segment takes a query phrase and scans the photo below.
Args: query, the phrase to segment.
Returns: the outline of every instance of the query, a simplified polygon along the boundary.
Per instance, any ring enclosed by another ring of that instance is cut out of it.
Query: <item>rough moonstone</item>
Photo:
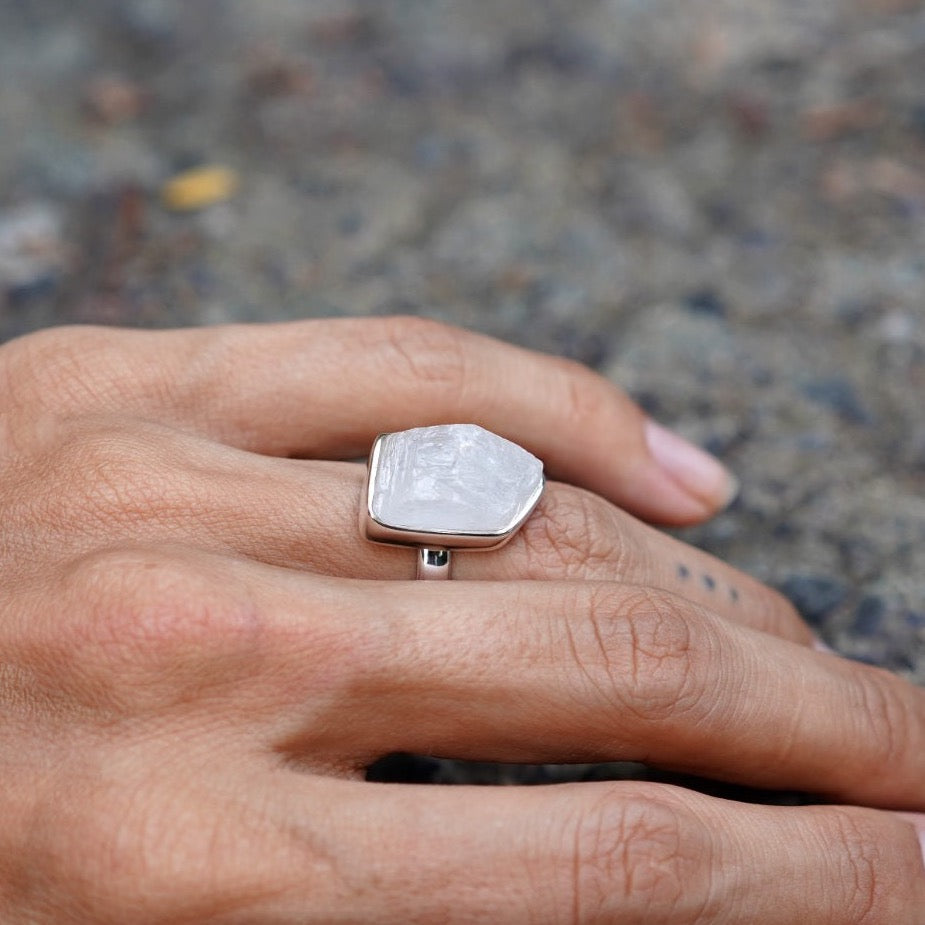
[[[529,512],[543,480],[541,461],[519,446],[476,425],[467,424],[424,427],[384,436],[380,447],[371,502],[371,513],[378,522],[390,527],[428,533],[500,534],[517,525]]]

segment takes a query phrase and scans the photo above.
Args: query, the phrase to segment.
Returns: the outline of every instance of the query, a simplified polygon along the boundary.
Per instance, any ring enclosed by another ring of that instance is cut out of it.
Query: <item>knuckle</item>
[[[858,715],[864,727],[861,740],[872,744],[871,759],[874,773],[879,774],[883,768],[907,768],[910,763],[910,744],[920,741],[921,718],[913,715],[911,704],[900,692],[895,678],[884,670],[870,667],[859,674],[860,708]]]
[[[829,816],[833,840],[841,849],[837,854],[841,869],[839,878],[845,889],[846,915],[845,920],[861,925],[873,925],[896,920],[886,916],[899,884],[891,882],[886,870],[893,866],[887,862],[880,844],[882,833],[863,821],[858,814],[845,810],[833,809]]]
[[[396,316],[380,320],[371,333],[390,373],[399,376],[403,381],[441,388],[449,398],[457,398],[465,386],[467,369],[465,339],[463,332],[435,321],[409,316]]]
[[[595,373],[576,361],[563,358],[552,358],[551,362],[562,378],[562,412],[565,419],[578,430],[586,427],[597,431],[601,426],[601,422],[613,416],[613,395],[609,385]]]
[[[549,486],[536,512],[523,526],[515,538],[526,555],[528,576],[566,580],[581,577],[590,570],[599,570],[616,577],[627,571],[630,551],[625,532],[615,509],[589,492],[570,486],[557,484]]]
[[[213,494],[206,480],[182,475],[184,461],[173,442],[135,425],[114,424],[111,419],[94,416],[56,422],[46,438],[32,439],[7,481],[16,488],[8,493],[4,510],[8,548],[25,556],[50,545],[63,555],[83,553],[98,546],[100,540],[113,545],[134,536],[177,535],[178,528],[201,523],[203,512],[216,510]]]
[[[710,840],[701,822],[690,812],[658,796],[651,789],[644,799],[631,799],[611,793],[578,819],[573,836],[572,853],[574,919],[578,921],[610,920],[607,916],[626,915],[640,921],[672,921],[683,912],[685,922],[699,922],[708,903],[712,865]]]
[[[72,327],[62,326],[35,332],[4,345],[0,354],[0,364],[7,389],[7,400],[22,408],[46,407],[53,411],[85,401],[88,395],[94,394],[103,364],[99,362],[101,349],[115,335],[92,327]]]
[[[565,650],[571,657],[564,664],[571,687],[577,687],[576,697],[586,705],[589,692],[613,711],[613,716],[637,731],[657,726],[672,727],[681,721],[694,723],[710,713],[712,701],[708,701],[707,672],[700,667],[710,665],[709,629],[688,610],[684,601],[666,592],[645,588],[630,588],[603,582],[583,587],[572,611],[584,616],[583,620],[564,620]]]
[[[701,662],[709,663],[705,628],[679,597],[649,589],[637,589],[622,599],[619,624],[625,637],[613,650],[624,656],[614,666],[623,680],[620,687],[624,694],[623,708],[647,722],[673,721],[683,716],[690,717],[702,703],[706,692],[698,666]]]
[[[53,520],[66,520],[69,529],[76,533],[104,528],[108,531],[143,518],[149,522],[177,505],[179,485],[167,477],[165,467],[152,463],[158,454],[135,434],[111,426],[82,421],[66,431],[55,446],[44,456],[43,465],[52,473],[52,482],[60,481],[63,489],[50,492],[49,502],[57,508]]]
[[[181,792],[170,794],[163,792],[163,783],[150,774],[144,781],[104,784],[98,779],[79,779],[80,791],[74,786],[66,787],[68,826],[61,827],[62,805],[48,806],[39,821],[45,836],[37,839],[50,900],[59,900],[63,909],[72,908],[76,899],[92,911],[92,922],[140,922],[163,923],[193,920],[194,909],[231,899],[238,891],[218,873],[241,847],[230,825],[224,823],[219,812],[207,813],[189,803],[184,807],[187,824],[178,824],[183,817],[173,798],[186,796]]]
[[[156,549],[128,548],[97,551],[86,555],[69,565],[65,578],[66,597],[76,618],[74,633],[80,646],[91,653],[88,664],[103,662],[108,674],[113,661],[121,665],[131,664],[143,672],[175,679],[178,670],[205,659],[214,660],[222,653],[254,653],[258,623],[255,610],[245,594],[230,593],[227,577],[211,574],[211,569],[198,557],[182,557]]]
[[[78,488],[69,495],[82,509],[83,515],[96,510],[108,520],[120,508],[129,487],[137,477],[136,467],[140,461],[122,435],[106,430],[84,426],[73,429],[63,437],[61,444],[55,448],[53,464],[58,473],[79,473]]]

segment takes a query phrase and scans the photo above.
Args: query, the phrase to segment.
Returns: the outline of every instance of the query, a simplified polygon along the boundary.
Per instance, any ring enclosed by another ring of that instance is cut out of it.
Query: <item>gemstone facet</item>
[[[368,514],[380,526],[393,531],[406,531],[410,534],[483,536],[490,539],[503,537],[515,530],[530,514],[543,491],[543,463],[521,447],[476,425],[457,424],[424,427],[381,436],[374,449],[368,496]]]

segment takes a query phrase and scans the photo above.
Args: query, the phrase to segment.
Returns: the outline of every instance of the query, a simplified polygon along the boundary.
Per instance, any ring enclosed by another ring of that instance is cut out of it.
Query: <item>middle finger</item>
[[[357,516],[364,475],[362,465],[269,458],[156,426],[131,422],[120,427],[111,422],[76,434],[66,445],[54,449],[54,461],[38,460],[39,473],[25,472],[16,504],[4,515],[27,552],[51,549],[77,553],[122,540],[138,543],[169,540],[224,553],[230,552],[270,564],[350,578],[403,579],[414,577],[413,551],[369,543],[359,535]],[[506,547],[487,553],[458,553],[454,565],[456,579],[613,580],[665,589],[711,609],[720,616],[806,644],[811,634],[786,600],[766,586],[714,558],[645,525],[603,499],[573,486],[551,483],[533,516]],[[31,497],[37,490],[52,499],[56,515],[52,523],[37,523],[32,512],[47,502]],[[73,470],[84,472],[76,491],[71,483]],[[29,534],[38,530],[58,530],[55,538]],[[56,473],[69,484],[57,485]]]

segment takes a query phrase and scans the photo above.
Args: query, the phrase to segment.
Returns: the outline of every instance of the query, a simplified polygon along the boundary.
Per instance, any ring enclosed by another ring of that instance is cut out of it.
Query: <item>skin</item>
[[[619,391],[582,368],[434,324],[402,318],[156,333],[58,328],[0,347],[0,573],[5,604],[0,636],[0,917],[4,923],[249,923],[646,923],[650,925],[921,925],[925,920],[925,871],[917,832],[925,806],[925,693],[894,676],[814,650],[809,630],[776,592],[633,518],[689,523],[716,510],[722,495],[693,497],[656,465],[646,446],[644,416]],[[478,422],[538,453],[554,478],[537,512],[512,542],[494,553],[457,555],[452,583],[414,582],[411,552],[366,544],[356,530],[362,467],[354,463],[380,431],[453,420]],[[655,783],[591,783],[542,788],[449,788],[374,784],[362,779],[368,763],[393,750],[486,760],[542,762],[631,759],[751,785],[809,790],[830,802],[809,808],[742,805]]]

